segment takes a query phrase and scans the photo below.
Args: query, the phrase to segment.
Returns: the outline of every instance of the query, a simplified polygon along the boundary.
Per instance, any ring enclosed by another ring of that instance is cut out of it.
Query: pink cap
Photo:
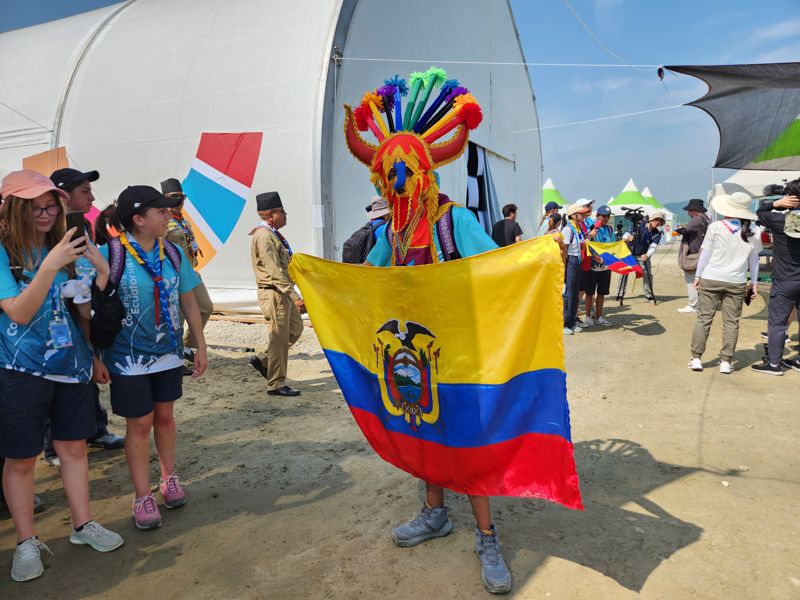
[[[4,177],[0,186],[0,196],[6,198],[9,196],[14,196],[26,199],[33,199],[49,191],[54,192],[64,200],[68,200],[69,196],[65,191],[58,189],[55,185],[49,178],[34,170],[26,169],[25,170],[15,171],[10,173]]]

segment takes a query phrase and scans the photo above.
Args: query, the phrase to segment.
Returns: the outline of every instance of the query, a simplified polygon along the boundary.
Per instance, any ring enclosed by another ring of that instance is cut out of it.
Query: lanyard
[[[50,304],[53,321],[59,321],[62,317],[62,303],[60,289],[56,284],[52,284],[50,287],[49,297],[50,295]]]

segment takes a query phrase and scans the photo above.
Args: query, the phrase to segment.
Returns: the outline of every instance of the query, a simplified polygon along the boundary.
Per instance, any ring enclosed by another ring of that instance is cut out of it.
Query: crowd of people
[[[174,404],[181,396],[184,376],[201,377],[207,368],[207,350],[203,329],[214,307],[197,271],[202,252],[182,209],[186,197],[177,179],[164,180],[160,190],[144,185],[129,186],[91,225],[81,216],[79,226],[68,228],[68,215],[89,213],[93,202],[91,184],[99,178],[98,172],[61,169],[48,178],[28,169],[8,174],[0,187],[0,361],[0,454],[4,462],[2,489],[18,535],[10,576],[18,582],[42,576],[41,552],[50,550],[36,535],[33,515],[40,502],[34,495],[34,466],[42,451],[51,465],[58,466],[71,513],[70,541],[107,553],[124,544],[122,537],[93,520],[89,500],[87,444],[107,449],[124,448],[132,489],[131,514],[137,529],[159,528],[163,519],[149,477],[151,432],[155,442],[160,472],[158,486],[163,506],[171,510],[185,505],[188,497],[179,480]],[[720,353],[720,372],[732,373],[743,304],[757,294],[762,225],[769,228],[773,241],[773,265],[765,361],[751,366],[757,372],[781,376],[786,368],[800,370],[800,360],[783,358],[790,324],[800,304],[800,180],[787,184],[785,198],[763,201],[754,214],[749,196],[736,194],[715,197],[711,204],[720,219],[710,223],[703,201],[692,199],[685,208],[689,221],[676,231],[683,236],[677,257],[687,284],[687,305],[678,312],[697,315],[691,338],[689,368],[699,372],[715,313],[722,312],[723,344]],[[625,231],[611,228],[611,209],[583,198],[568,207],[547,204],[536,235],[552,236],[560,246],[565,266],[563,297],[564,335],[572,335],[592,326],[612,327],[602,312],[611,288],[611,271],[586,243],[625,241],[644,272],[644,299],[653,300],[651,257],[661,241],[665,215],[657,210]],[[292,247],[280,231],[288,221],[279,193],[267,192],[255,197],[259,222],[251,231],[251,257],[260,306],[269,326],[268,350],[249,362],[266,380],[269,395],[292,397],[302,393],[287,384],[288,350],[302,334],[305,305],[289,275]],[[442,261],[451,245],[459,258],[521,241],[524,233],[516,220],[518,207],[510,203],[488,236],[467,208],[451,207],[450,235],[439,230],[430,243]],[[348,240],[346,261],[377,266],[398,264],[388,202],[379,195],[367,207],[368,222]],[[392,531],[399,546],[410,546],[448,533],[452,528],[444,503],[444,490],[429,483],[421,514]],[[488,557],[482,567],[489,586],[498,590],[510,587],[510,574],[499,550],[486,497],[470,496],[476,519],[476,546]],[[99,386],[109,384],[112,411],[126,420],[125,437],[108,432],[108,416],[99,402]],[[408,255],[403,264],[434,259]],[[624,296],[627,276],[621,276],[617,294]]]

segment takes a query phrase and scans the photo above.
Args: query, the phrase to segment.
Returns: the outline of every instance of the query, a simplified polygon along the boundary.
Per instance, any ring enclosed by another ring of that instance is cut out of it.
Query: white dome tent
[[[255,290],[249,259],[249,231],[256,219],[254,197],[260,191],[279,190],[290,217],[285,232],[295,251],[338,259],[342,242],[366,219],[364,208],[374,193],[365,168],[349,155],[342,136],[343,103],[356,104],[363,94],[397,72],[402,78],[436,64],[469,88],[484,108],[484,123],[470,136],[483,167],[479,213],[488,223],[505,203],[518,203],[523,229],[532,231],[541,214],[542,166],[536,107],[509,3],[500,1],[344,0],[231,0],[222,4],[211,0],[133,0],[56,21],[0,34],[0,99],[12,109],[0,106],[0,173],[21,168],[24,158],[63,147],[62,160],[79,169],[97,169],[102,176],[94,185],[100,208],[109,203],[127,184],[144,183],[156,186],[166,177],[186,178],[189,172],[204,182],[219,192],[227,204],[199,193],[189,194],[195,209],[189,213],[213,247],[213,257],[201,270],[218,311],[256,311]],[[441,189],[455,201],[465,202],[468,187],[466,157],[441,171]],[[420,15],[393,40],[386,15]],[[220,145],[241,154],[240,143],[249,149],[245,167],[219,158]],[[448,64],[452,61],[517,64]]]

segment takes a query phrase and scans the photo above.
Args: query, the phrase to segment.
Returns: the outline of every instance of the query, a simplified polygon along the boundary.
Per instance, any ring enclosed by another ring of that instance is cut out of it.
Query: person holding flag
[[[584,327],[592,326],[596,324],[605,327],[609,327],[613,324],[603,317],[604,297],[610,293],[611,272],[608,267],[596,253],[591,253],[591,266],[589,271],[582,273],[581,282],[581,287],[585,294],[585,306],[586,314],[584,320]],[[593,242],[608,243],[614,242],[615,236],[612,228],[608,224],[611,214],[611,210],[607,205],[599,206],[596,212],[596,219],[591,229],[594,233],[592,238]],[[592,307],[594,307],[594,319],[592,315]]]

